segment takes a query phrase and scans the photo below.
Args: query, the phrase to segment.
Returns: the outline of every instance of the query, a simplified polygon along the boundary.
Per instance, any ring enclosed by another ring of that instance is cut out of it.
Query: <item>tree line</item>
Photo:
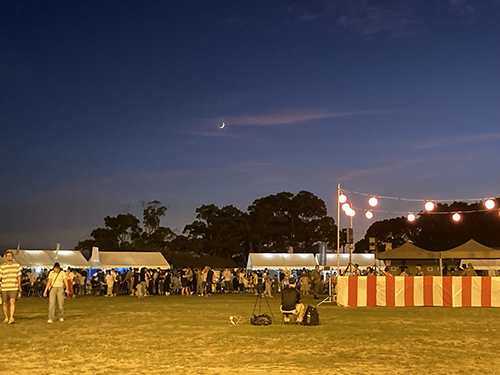
[[[301,191],[295,195],[289,192],[282,192],[257,199],[244,211],[230,205],[219,207],[213,204],[203,205],[196,209],[196,219],[177,234],[168,227],[161,226],[161,218],[167,214],[167,208],[158,201],[144,203],[142,221],[130,213],[104,217],[104,227],[95,228],[90,234],[92,238],[78,242],[75,249],[90,250],[94,245],[104,250],[147,251],[160,251],[166,254],[194,254],[202,256],[233,257],[245,257],[252,252],[286,252],[291,249],[295,252],[318,252],[320,242],[327,242],[329,249],[335,250],[337,229],[334,219],[327,215],[326,202],[308,191]],[[409,242],[428,250],[446,250],[460,245],[471,239],[490,247],[500,247],[500,215],[497,209],[489,211],[485,210],[482,203],[455,202],[451,204],[438,204],[432,213],[420,212],[415,222],[409,222],[406,217],[398,217],[374,222],[368,229],[363,239],[355,244],[355,252],[369,252],[369,237],[376,238],[376,251],[384,251],[386,243],[391,243],[393,248]],[[450,215],[455,212],[464,212],[460,222],[453,222]],[[500,199],[496,199],[496,207],[500,206]]]
[[[301,191],[295,195],[289,192],[282,192],[257,199],[244,211],[230,205],[219,208],[215,204],[203,205],[196,209],[196,218],[192,223],[185,226],[181,234],[176,234],[169,228],[160,225],[161,218],[167,213],[167,207],[156,201],[143,204],[143,216],[142,221],[130,213],[104,217],[104,227],[94,229],[90,234],[92,238],[80,241],[75,248],[81,250],[90,250],[94,245],[104,250],[149,251],[155,250],[165,253],[182,253],[224,257],[233,256],[245,256],[252,252],[285,252],[292,248],[294,252],[317,252],[320,242],[327,242],[332,249],[336,243],[336,228],[334,219],[328,215],[325,202],[310,192]]]

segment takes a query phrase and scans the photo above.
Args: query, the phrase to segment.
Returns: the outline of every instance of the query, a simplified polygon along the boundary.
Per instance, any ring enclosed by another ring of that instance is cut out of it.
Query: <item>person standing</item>
[[[73,288],[75,276],[75,274],[71,268],[69,267],[68,266],[66,274],[67,276],[67,286],[66,290],[67,298],[75,298],[75,293]]]
[[[273,297],[271,289],[272,281],[270,274],[267,268],[264,271],[263,278],[265,290],[264,292],[264,296],[269,297]]]
[[[319,299],[318,294],[320,294],[321,290],[320,291],[321,285],[321,271],[319,265],[316,265],[314,270],[310,273],[311,286],[313,290],[314,295],[314,299]]]
[[[213,285],[214,273],[213,269],[211,267],[207,266],[208,267],[207,278],[207,295],[209,295],[213,292],[212,285]]]
[[[232,280],[232,273],[229,268],[225,268],[225,269],[222,274],[223,279],[224,283],[224,292],[227,293],[231,292]]]
[[[2,264],[0,267],[1,293],[3,304],[3,309],[5,317],[4,323],[12,324],[15,323],[14,317],[16,297],[21,294],[21,269],[19,264],[13,261],[13,253],[9,249],[5,254],[6,263]]]
[[[42,296],[46,297],[49,291],[49,312],[48,319],[47,323],[53,323],[55,319],[55,308],[57,303],[59,311],[59,321],[64,322],[64,287],[68,288],[68,279],[66,273],[61,269],[60,265],[57,261],[54,265],[53,270],[49,273],[47,285]]]
[[[149,274],[146,268],[142,267],[139,274],[139,282],[137,290],[137,294],[139,298],[144,298],[147,294],[147,287],[149,280]],[[140,284],[140,289],[139,287]]]
[[[422,265],[421,264],[417,264],[416,266],[417,272],[416,271],[416,276],[424,276],[424,272],[422,268]]]
[[[105,296],[106,297],[112,297],[113,295],[113,289],[115,281],[115,277],[110,269],[109,271],[108,269],[105,279],[107,287],[107,292]]]

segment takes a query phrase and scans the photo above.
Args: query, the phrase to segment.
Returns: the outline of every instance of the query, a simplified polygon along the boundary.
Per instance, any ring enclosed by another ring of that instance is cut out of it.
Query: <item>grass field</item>
[[[491,308],[343,308],[326,303],[319,307],[321,325],[314,327],[282,325],[279,310],[279,298],[268,299],[277,320],[276,324],[264,327],[250,325],[249,321],[256,299],[252,294],[236,295],[213,295],[207,298],[171,296],[167,297],[153,296],[141,300],[126,296],[111,298],[86,296],[66,301],[66,321],[46,324],[48,300],[40,298],[24,298],[17,302],[16,325],[0,325],[0,374],[170,374],[418,374],[500,374],[499,310]],[[229,315],[244,317],[243,324],[233,325],[229,324]],[[304,300],[306,305],[316,301],[307,296]],[[262,311],[267,313],[267,305],[263,299]]]

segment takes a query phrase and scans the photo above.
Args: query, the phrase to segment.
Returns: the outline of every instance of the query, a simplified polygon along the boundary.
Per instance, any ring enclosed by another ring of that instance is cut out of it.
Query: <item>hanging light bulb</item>
[[[350,209],[350,204],[346,202],[347,203],[342,204],[342,206],[341,207],[344,212],[347,212],[348,209]]]
[[[431,201],[427,201],[424,206],[425,210],[428,211],[433,211],[435,207],[435,204]]]
[[[372,211],[366,211],[365,215],[366,219],[370,220],[370,219],[374,218],[372,217],[374,216]]]
[[[374,196],[373,196],[369,198],[368,203],[371,207],[374,207],[378,205],[378,199]]]
[[[461,215],[458,213],[454,213],[456,214],[453,214],[452,218],[455,222],[459,222],[461,219]]]
[[[486,209],[490,210],[494,208],[495,206],[496,205],[494,200],[490,198],[485,201],[484,205],[486,208]]]
[[[407,216],[407,220],[410,222],[414,222],[416,218],[416,217],[413,213],[409,213]]]
[[[355,215],[355,210],[351,208],[347,211],[346,210],[346,215],[350,217],[354,217]]]
[[[341,193],[338,197],[338,199],[339,203],[343,204],[343,203],[347,202],[347,196],[345,194]]]

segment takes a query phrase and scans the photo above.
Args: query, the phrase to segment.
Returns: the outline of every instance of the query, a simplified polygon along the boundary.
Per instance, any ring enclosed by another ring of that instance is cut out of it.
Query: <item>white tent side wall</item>
[[[500,270],[500,259],[462,259],[460,264],[467,264],[471,263],[476,270],[496,270],[496,271]]]
[[[311,269],[315,267],[317,263],[313,253],[298,253],[293,254],[285,253],[250,253],[247,264],[248,269],[303,269],[301,268]]]
[[[140,268],[144,267],[149,268],[153,268],[170,269],[170,265],[160,252],[115,252],[99,251],[100,261],[103,268]]]
[[[375,255],[370,253],[364,254],[352,254],[352,264],[358,264],[360,269],[366,268],[367,267],[371,267],[375,265],[380,265],[384,263],[379,261],[375,260]],[[326,266],[337,268],[337,254],[332,254],[327,254],[327,259]],[[349,265],[350,254],[346,253],[341,253],[339,256],[340,263],[340,267],[344,268]],[[316,255],[316,260],[319,260],[319,254]]]
[[[88,262],[79,251],[67,250],[60,250],[57,252],[54,250],[11,250],[13,254],[15,262],[19,263],[22,267],[45,268],[52,268],[55,262],[59,262],[62,268],[72,267],[77,268],[84,268],[88,267]]]

